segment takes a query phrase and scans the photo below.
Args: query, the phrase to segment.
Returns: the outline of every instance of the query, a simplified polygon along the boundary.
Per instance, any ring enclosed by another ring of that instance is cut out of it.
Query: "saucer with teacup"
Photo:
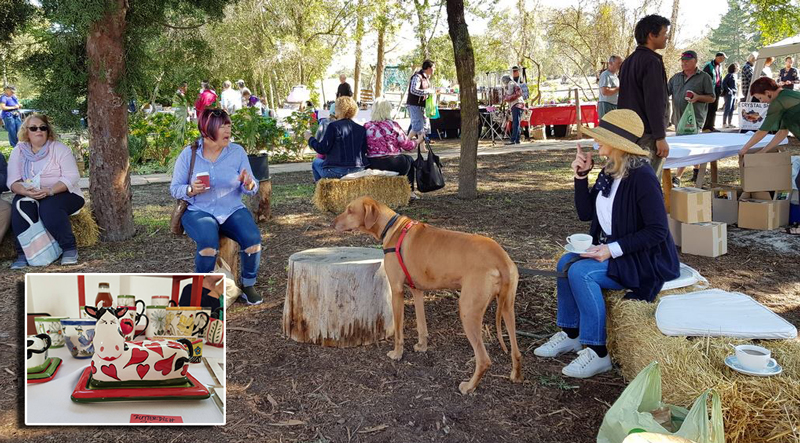
[[[728,356],[725,360],[725,364],[732,369],[743,374],[754,376],[766,377],[781,374],[782,368],[771,355],[771,351],[764,347],[752,345],[740,345],[734,346],[735,354]]]
[[[593,239],[591,235],[583,234],[574,234],[566,238],[567,243],[564,247],[565,250],[570,253],[580,254],[585,253],[587,249],[591,247],[593,242]]]

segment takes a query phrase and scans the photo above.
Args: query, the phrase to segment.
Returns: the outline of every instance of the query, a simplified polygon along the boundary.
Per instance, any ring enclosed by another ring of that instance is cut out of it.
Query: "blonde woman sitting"
[[[578,357],[561,370],[563,374],[570,377],[587,378],[611,369],[611,362],[606,349],[606,315],[602,289],[628,290],[627,299],[653,301],[665,282],[679,277],[679,262],[675,245],[669,231],[666,212],[659,182],[648,162],[649,153],[635,143],[644,133],[643,123],[636,113],[630,110],[614,110],[604,115],[597,128],[585,129],[599,144],[599,154],[608,159],[594,186],[589,188],[587,177],[593,166],[592,153],[581,153],[580,146],[573,164],[576,208],[580,221],[591,221],[590,233],[594,244],[581,254],[566,253],[558,263],[557,270],[568,275],[557,280],[557,325],[563,329],[534,351],[536,356],[552,358],[568,352],[578,352]]]
[[[305,138],[309,146],[316,152],[325,156],[324,160],[312,162],[312,168],[315,182],[322,178],[340,178],[350,173],[362,171],[369,164],[366,156],[367,146],[365,131],[364,127],[356,123],[351,119],[356,115],[357,106],[354,100],[346,95],[336,99],[336,115],[338,120],[330,123],[326,129],[322,141],[312,137],[310,131],[305,131]]]
[[[370,164],[369,168],[373,169],[398,172],[398,174],[407,176],[413,191],[414,187],[414,161],[411,156],[403,155],[403,151],[413,151],[422,139],[420,136],[417,141],[408,137],[401,128],[398,123],[392,120],[392,103],[380,97],[373,104],[371,120],[365,124],[367,143],[367,155]],[[412,198],[417,197],[412,191]]]

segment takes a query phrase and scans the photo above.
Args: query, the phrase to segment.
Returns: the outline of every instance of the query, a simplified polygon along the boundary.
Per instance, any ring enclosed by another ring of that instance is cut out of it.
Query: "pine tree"
[[[759,35],[755,30],[755,25],[744,0],[728,0],[729,10],[722,18],[718,27],[712,30],[709,38],[712,52],[725,52],[732,62],[742,63],[746,58],[748,53],[757,49]]]

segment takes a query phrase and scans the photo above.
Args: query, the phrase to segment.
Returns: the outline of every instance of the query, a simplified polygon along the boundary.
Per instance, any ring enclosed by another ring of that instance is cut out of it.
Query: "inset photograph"
[[[193,425],[225,425],[225,316],[223,299],[225,280],[223,274],[27,274],[25,289],[27,320],[25,338],[27,381],[25,400],[25,425],[122,425],[126,424]]]

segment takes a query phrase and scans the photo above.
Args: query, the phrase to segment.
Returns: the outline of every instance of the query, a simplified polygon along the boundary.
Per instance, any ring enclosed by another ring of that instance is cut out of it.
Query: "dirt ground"
[[[24,316],[19,274],[5,270],[10,263],[0,263],[0,286],[11,307],[0,314],[0,365],[5,376],[0,382],[0,436],[18,441],[119,441],[145,437],[154,441],[379,442],[593,442],[605,412],[626,386],[616,370],[588,380],[564,379],[559,371],[572,357],[547,360],[536,358],[531,351],[555,330],[555,280],[525,277],[520,280],[516,308],[525,382],[520,385],[509,382],[510,361],[491,334],[484,334],[493,364],[475,394],[463,397],[457,390],[458,382],[467,379],[473,370],[472,351],[460,327],[455,292],[429,293],[425,301],[430,337],[428,353],[415,353],[411,348],[416,339],[412,304],[406,302],[406,352],[401,362],[392,362],[386,355],[391,342],[350,349],[334,349],[298,343],[282,337],[281,322],[288,256],[300,250],[326,246],[375,246],[375,240],[360,234],[334,232],[329,226],[333,215],[318,213],[310,202],[313,187],[310,172],[274,175],[273,218],[262,227],[264,250],[258,286],[267,302],[254,308],[237,302],[228,312],[228,333],[228,426],[208,428],[27,428],[22,425],[22,364],[17,359],[17,327]],[[567,167],[574,154],[570,151],[514,153],[480,158],[479,200],[467,201],[456,198],[457,160],[444,161],[447,187],[416,202],[401,211],[416,219],[445,228],[487,235],[497,240],[522,267],[553,269],[567,235],[588,230],[588,224],[577,221],[572,201],[572,180]],[[767,233],[730,228],[729,254],[716,259],[682,255],[681,260],[700,271],[715,287],[747,293],[800,327],[800,238],[777,231]],[[82,251],[79,267],[46,269],[53,272],[191,272],[194,247],[189,239],[172,237],[167,230],[170,202],[166,184],[135,187],[134,202],[139,234],[128,242],[101,245]],[[734,160],[721,163],[722,181],[734,182],[738,174]],[[486,326],[494,319],[494,304],[486,314]]]

